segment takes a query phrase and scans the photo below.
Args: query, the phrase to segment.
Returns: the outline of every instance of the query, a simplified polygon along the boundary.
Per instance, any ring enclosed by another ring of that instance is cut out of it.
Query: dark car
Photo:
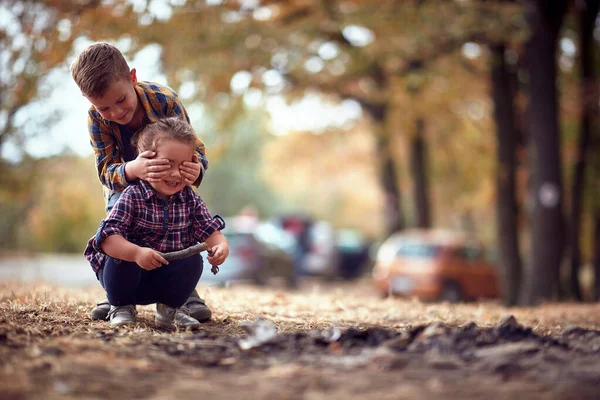
[[[338,251],[336,241],[335,231],[329,222],[321,220],[314,220],[309,217],[301,215],[290,214],[288,215],[282,215],[272,221],[273,225],[290,234],[295,239],[296,245],[295,251],[296,269],[297,276],[312,276],[328,278],[334,278],[339,276],[339,268]]]
[[[339,275],[345,279],[352,279],[357,278],[364,274],[370,267],[371,263],[370,254],[371,243],[367,241],[359,231],[351,229],[342,229],[338,231],[337,238],[338,261],[339,267]]]
[[[295,286],[295,280],[293,270],[294,264],[293,259],[284,246],[285,242],[280,238],[287,236],[283,231],[273,232],[273,228],[259,224],[251,227],[245,226],[236,226],[234,217],[226,219],[228,226],[222,231],[229,243],[229,255],[225,262],[221,265],[218,274],[214,275],[206,267],[200,282],[225,284],[237,281],[244,281],[262,285],[270,283],[272,279],[277,278],[284,281],[287,286]],[[292,238],[288,238],[288,243],[293,240]],[[275,236],[279,240],[272,240]]]

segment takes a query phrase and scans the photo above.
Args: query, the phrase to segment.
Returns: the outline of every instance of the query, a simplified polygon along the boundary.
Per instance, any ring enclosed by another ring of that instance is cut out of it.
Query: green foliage
[[[39,164],[36,160],[28,159],[24,159],[20,164],[10,163],[0,159],[0,177],[0,239],[1,247],[5,249],[18,247],[20,243],[20,237],[22,233],[26,229],[23,223],[23,218],[32,207],[35,201],[36,193],[36,188],[35,184],[40,170]]]
[[[260,217],[270,217],[278,210],[273,206],[278,203],[271,190],[260,177],[260,171],[262,167],[262,150],[264,146],[270,139],[266,124],[268,120],[265,112],[261,110],[245,110],[230,126],[228,131],[220,131],[218,137],[211,140],[206,140],[210,165],[205,178],[198,192],[209,207],[211,212],[225,216],[234,215],[247,206],[252,206],[259,212]],[[199,134],[201,138],[212,137],[204,135],[201,130]]]
[[[93,157],[83,158],[71,155],[62,155],[40,160],[25,160],[19,164],[11,167],[10,182],[3,181],[0,197],[0,216],[2,220],[2,248],[52,252],[82,252],[88,239],[93,235],[104,215],[104,204],[101,188],[95,174]]]

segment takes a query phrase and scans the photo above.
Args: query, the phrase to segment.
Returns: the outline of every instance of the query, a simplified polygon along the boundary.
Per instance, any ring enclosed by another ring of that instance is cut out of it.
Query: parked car
[[[297,263],[296,268],[297,275],[318,276],[332,278],[339,275],[338,255],[335,232],[332,226],[327,221],[315,220],[303,215],[290,214],[283,215],[273,220],[274,224],[292,235],[296,242],[295,258]]]
[[[338,263],[339,267],[339,275],[345,279],[352,279],[360,276],[370,269],[371,263],[369,254],[370,250],[370,244],[359,231],[351,229],[342,229],[338,231],[337,238]]]
[[[493,265],[484,258],[484,248],[480,241],[470,236],[454,232],[429,230],[408,230],[391,236],[383,242],[377,253],[376,262],[372,273],[375,284],[380,294],[384,296],[393,295],[413,296],[426,301],[443,300],[453,302],[487,297],[492,298],[499,296],[499,285],[497,273]]]
[[[227,259],[220,267],[218,274],[214,275],[206,267],[200,282],[225,284],[237,281],[245,281],[261,285],[267,284],[274,278],[278,278],[284,281],[286,285],[291,287],[295,286],[294,261],[288,247],[294,245],[294,240],[289,234],[272,226],[266,226],[260,223],[252,226],[241,222],[236,225],[236,217],[225,219],[227,225],[223,232],[228,240],[230,253]]]
[[[336,235],[334,230],[330,223],[323,221],[315,221],[311,226],[309,232],[309,249],[304,262],[303,266],[305,274],[330,278],[334,278],[339,276],[339,255],[337,250]]]

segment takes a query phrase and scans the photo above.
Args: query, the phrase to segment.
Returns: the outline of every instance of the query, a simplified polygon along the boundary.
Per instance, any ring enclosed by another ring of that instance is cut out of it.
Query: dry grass
[[[252,367],[219,353],[219,368],[207,367],[204,357],[213,354],[205,351],[201,357],[196,346],[202,347],[202,337],[215,344],[211,338],[229,338],[243,334],[239,323],[264,318],[275,323],[280,332],[292,333],[336,327],[360,327],[381,326],[399,330],[438,321],[449,325],[464,325],[473,322],[481,326],[491,326],[511,313],[521,324],[532,327],[539,335],[553,334],[573,325],[600,331],[600,306],[596,304],[550,304],[535,308],[505,308],[494,302],[452,305],[448,304],[425,304],[415,300],[378,298],[367,280],[353,283],[335,284],[306,283],[300,291],[288,292],[274,288],[236,286],[227,288],[199,287],[199,291],[213,310],[213,320],[203,325],[201,332],[167,332],[154,327],[153,306],[140,307],[139,322],[133,327],[114,329],[107,322],[91,321],[88,315],[92,306],[104,294],[99,285],[85,289],[72,289],[39,283],[0,282],[0,398],[20,399],[143,398],[161,399],[176,398],[195,398],[199,395],[214,398],[237,398],[241,395],[259,399],[287,398],[294,399],[315,398],[344,399],[358,395],[367,398],[432,398],[454,393],[456,398],[518,398],[525,388],[531,393],[544,393],[555,399],[546,384],[515,380],[502,385],[501,396],[495,397],[492,388],[501,383],[497,376],[474,377],[461,370],[445,372],[441,377],[431,377],[431,371],[418,369],[418,363],[403,375],[392,368],[383,369],[375,364],[347,370],[300,363],[279,362]],[[172,356],[171,351],[185,350],[182,356]],[[472,386],[457,384],[462,380]]]
[[[495,301],[461,304],[435,303],[423,303],[415,299],[379,299],[367,280],[353,283],[327,284],[307,282],[300,291],[292,292],[271,288],[259,288],[251,286],[236,286],[225,288],[199,286],[199,293],[214,311],[214,324],[207,324],[206,328],[220,326],[222,330],[214,333],[225,335],[235,335],[242,334],[237,322],[266,318],[276,324],[280,332],[294,332],[328,328],[332,326],[345,327],[383,326],[398,329],[434,322],[440,322],[450,325],[463,325],[473,321],[481,326],[492,326],[506,315],[513,314],[521,324],[532,327],[538,333],[557,332],[572,324],[590,329],[600,329],[600,305],[567,303],[542,305],[534,308],[505,308]],[[0,282],[0,301],[1,323],[22,323],[24,318],[34,324],[45,320],[83,330],[100,328],[108,324],[90,321],[88,314],[95,302],[104,295],[100,286],[84,289],[72,289],[40,283],[22,283]],[[140,311],[141,326],[152,329],[153,306],[141,306]]]

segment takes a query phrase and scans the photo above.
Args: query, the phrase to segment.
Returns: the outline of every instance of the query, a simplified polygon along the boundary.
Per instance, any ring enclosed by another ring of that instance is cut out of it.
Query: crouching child
[[[216,266],[221,265],[230,253],[226,237],[219,231],[226,225],[221,217],[211,215],[203,201],[186,182],[179,169],[183,162],[194,161],[197,138],[191,126],[180,118],[172,117],[151,123],[141,130],[133,140],[138,152],[153,151],[157,158],[169,160],[169,168],[163,179],[150,182],[139,179],[125,189],[99,228],[95,236],[90,239],[84,253],[105,290],[110,304],[109,319],[112,325],[132,324],[136,319],[136,306],[157,303],[156,325],[166,328],[196,328],[201,325],[181,308],[195,288],[203,272],[203,257],[199,254],[169,262],[160,254],[180,250],[205,241],[209,248],[207,259],[210,264]]]

